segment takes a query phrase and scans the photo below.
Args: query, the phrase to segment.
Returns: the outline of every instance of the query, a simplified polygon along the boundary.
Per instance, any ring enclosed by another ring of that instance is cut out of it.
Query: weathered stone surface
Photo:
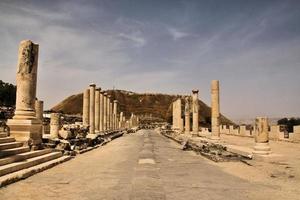
[[[99,132],[100,130],[100,92],[101,88],[96,88],[95,93],[95,132]]]
[[[90,103],[89,108],[89,132],[90,134],[94,134],[95,132],[95,89],[96,85],[95,84],[91,84],[89,88],[90,90],[90,98],[89,105]]]
[[[100,111],[99,116],[100,114],[99,118],[99,122],[100,120],[99,125],[100,132],[101,131],[105,130],[104,129],[104,93],[100,91],[100,102],[99,100],[100,106],[99,104]]]
[[[198,96],[198,92],[200,91],[196,90],[193,90],[192,93],[192,107],[193,119],[193,123],[192,128],[193,134],[194,134],[198,135],[199,127],[199,109]]]
[[[43,121],[43,106],[44,102],[36,99],[35,103],[35,107],[36,117],[38,120]]]
[[[117,126],[117,118],[118,106],[118,102],[119,101],[115,100],[113,102],[113,128],[115,131],[118,127]]]
[[[181,107],[181,98],[178,98],[178,99],[174,101],[172,105],[173,105],[172,108],[173,109],[172,112],[173,113],[172,116],[172,128],[176,130],[180,129],[181,117],[182,112]]]
[[[211,85],[211,124],[212,134],[211,139],[220,139],[220,115],[219,90],[219,81],[217,80],[212,80]]]
[[[106,131],[107,129],[107,116],[108,118],[107,114],[108,116],[107,107],[107,101],[108,101],[107,97],[107,93],[102,94],[104,95],[103,98],[103,130]]]
[[[85,126],[89,126],[89,100],[90,96],[89,92],[90,93],[89,89],[87,89],[84,91],[83,98],[83,115],[82,119],[84,127]]]
[[[18,141],[24,142],[26,145],[29,141],[34,145],[38,145],[42,142],[41,121],[36,119],[35,108],[36,91],[37,79],[38,55],[38,51],[39,47],[38,45],[29,40],[25,40],[20,43],[19,49],[18,62],[18,66],[16,78],[17,80],[16,107],[15,114],[13,118],[8,120],[7,124],[10,130],[10,135]]]
[[[185,97],[185,133],[188,134],[190,133],[190,102],[189,97]]]
[[[59,136],[60,138],[68,140],[68,139],[75,138],[75,135],[69,130],[65,130],[61,129],[60,131],[59,129]]]
[[[269,145],[269,134],[268,119],[265,117],[257,117],[255,121],[255,144],[253,154],[263,155],[267,155],[271,153],[271,149]]]
[[[60,119],[61,115],[58,113],[51,113],[50,124],[50,137],[53,139],[58,138],[58,136],[61,125]]]

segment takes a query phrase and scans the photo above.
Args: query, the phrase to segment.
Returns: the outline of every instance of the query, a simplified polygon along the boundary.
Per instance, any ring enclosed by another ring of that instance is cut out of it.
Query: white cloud
[[[119,36],[120,37],[124,39],[128,40],[134,43],[134,46],[138,47],[142,47],[146,45],[147,42],[145,38],[143,37],[142,36],[140,32],[136,32],[128,34],[122,33],[120,33]]]
[[[177,29],[173,28],[169,28],[167,29],[169,33],[175,41],[181,39],[190,35],[191,34],[185,33],[187,32],[180,31]]]

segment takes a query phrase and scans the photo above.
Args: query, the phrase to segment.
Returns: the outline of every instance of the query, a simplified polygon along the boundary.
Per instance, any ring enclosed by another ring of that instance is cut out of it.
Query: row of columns
[[[89,126],[89,133],[94,134],[98,132],[110,130],[115,130],[121,128],[123,128],[122,123],[124,121],[123,117],[123,113],[118,114],[118,100],[112,100],[111,96],[106,93],[101,91],[101,88],[96,88],[96,84],[91,84],[88,89],[85,90],[83,94],[83,112],[82,121],[84,126]]]
[[[199,129],[199,96],[198,98],[199,90],[192,90],[192,94],[191,97],[186,95],[185,99],[184,108],[184,129],[183,126],[183,120],[181,117],[181,98],[180,98],[173,102],[173,129],[177,129],[181,132],[183,132],[183,128],[186,134],[191,134],[190,114],[192,111],[192,135],[198,135]],[[219,80],[212,80],[211,85],[211,128],[212,132],[211,135],[211,139],[220,139],[220,114],[219,91]],[[190,101],[192,102],[192,107],[190,102]]]

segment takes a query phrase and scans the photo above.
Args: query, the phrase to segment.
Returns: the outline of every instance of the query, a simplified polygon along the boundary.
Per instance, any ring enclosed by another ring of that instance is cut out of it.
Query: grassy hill
[[[126,117],[129,117],[132,112],[138,115],[150,115],[150,114],[154,117],[160,118],[171,123],[172,119],[172,107],[171,103],[178,98],[183,96],[176,95],[160,94],[141,94],[127,91],[119,90],[109,90],[105,91],[113,97],[111,98],[118,100],[120,110],[124,112]],[[83,93],[73,95],[67,98],[55,106],[51,110],[57,112],[61,112],[67,114],[82,114]],[[209,126],[210,122],[211,112],[210,108],[206,104],[199,100],[200,110],[200,114],[199,121],[202,126]],[[221,124],[232,124],[234,123],[222,115],[221,118]]]

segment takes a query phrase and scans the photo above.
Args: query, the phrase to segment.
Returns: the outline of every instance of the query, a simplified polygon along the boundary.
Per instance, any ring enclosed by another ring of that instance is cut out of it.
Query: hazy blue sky
[[[47,109],[71,94],[82,92],[89,83],[93,82],[105,89],[110,88],[124,89],[139,92],[160,92],[172,94],[189,94],[193,88],[199,88],[202,101],[210,105],[210,80],[219,78],[221,89],[221,111],[226,115],[234,118],[266,115],[270,117],[293,116],[300,116],[300,1],[270,0],[217,0],[196,1],[188,0],[131,0],[65,1],[25,1],[1,0],[0,5],[0,79],[15,84],[18,45],[21,40],[30,39],[40,44],[40,51],[38,75],[38,97],[44,101]]]

